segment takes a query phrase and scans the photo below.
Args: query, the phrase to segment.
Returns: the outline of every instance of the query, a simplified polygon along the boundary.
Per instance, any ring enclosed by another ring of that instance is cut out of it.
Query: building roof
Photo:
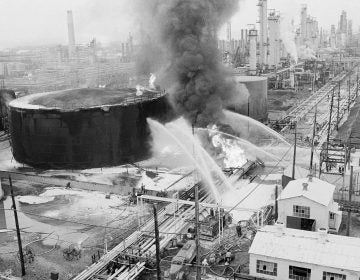
[[[280,229],[276,226],[267,226],[257,232],[250,249],[248,253],[274,258],[309,264],[335,268],[360,272],[360,238],[349,237],[345,236],[326,234],[326,241],[322,243],[319,239],[321,233],[315,232],[292,229],[284,227]],[[283,235],[278,234],[282,230]]]
[[[336,187],[329,183],[313,177],[311,183],[308,178],[303,178],[291,181],[288,184],[279,196],[278,200],[282,200],[297,197],[304,197],[310,200],[312,200],[325,206],[328,206],[333,199],[333,195]],[[303,184],[308,183],[307,190],[304,190]]]

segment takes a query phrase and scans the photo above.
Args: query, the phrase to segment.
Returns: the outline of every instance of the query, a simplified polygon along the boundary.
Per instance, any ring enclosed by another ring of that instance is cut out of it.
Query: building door
[[[329,212],[329,228],[332,229],[336,229],[336,217],[335,213]]]
[[[303,218],[291,216],[287,216],[287,220],[286,227],[289,228],[304,230],[310,231],[314,231],[315,229],[315,225],[316,223],[314,219]]]

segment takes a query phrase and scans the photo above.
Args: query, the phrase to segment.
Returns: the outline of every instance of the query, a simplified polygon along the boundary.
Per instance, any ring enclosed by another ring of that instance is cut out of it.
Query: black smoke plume
[[[211,123],[217,123],[221,120],[223,108],[242,98],[237,85],[230,77],[230,73],[227,72],[222,64],[220,54],[217,47],[217,32],[224,23],[229,20],[238,7],[238,0],[151,0],[142,2],[139,10],[145,11],[140,18],[142,26],[147,35],[147,54],[141,56],[143,61],[137,65],[143,65],[149,68],[156,68],[159,84],[169,91],[175,110],[193,124],[200,126],[205,126]],[[155,67],[152,63],[156,60]]]

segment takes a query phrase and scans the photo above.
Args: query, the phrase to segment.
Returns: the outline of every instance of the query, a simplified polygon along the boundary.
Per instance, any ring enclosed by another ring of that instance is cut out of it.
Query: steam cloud
[[[138,63],[138,67],[146,66],[147,70],[155,72],[158,78],[157,83],[168,90],[175,108],[182,115],[190,122],[200,126],[205,126],[211,123],[218,123],[222,116],[222,109],[235,102],[243,103],[246,99],[243,88],[233,81],[221,63],[220,54],[217,47],[217,31],[232,15],[238,8],[238,0],[150,0],[141,2],[139,9],[146,12],[141,17],[141,25],[148,36],[148,48],[144,48],[147,55],[141,54],[142,62]]]
[[[282,15],[280,22],[280,35],[286,50],[297,64],[298,60],[298,56],[297,49],[295,41],[295,35],[294,26],[290,18],[286,15]]]

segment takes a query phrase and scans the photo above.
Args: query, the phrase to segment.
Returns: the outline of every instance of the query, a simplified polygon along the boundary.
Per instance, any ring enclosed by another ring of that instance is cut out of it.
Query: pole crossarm
[[[148,195],[141,195],[141,199],[145,200],[145,199],[157,201],[182,204],[193,206],[195,206],[195,202],[191,201],[178,199],[174,198],[170,198],[160,197]],[[221,208],[226,210],[227,209],[235,209],[239,211],[246,211],[257,212],[262,210],[260,209],[255,209],[249,208],[237,207],[233,208],[232,206],[217,204],[201,202],[199,202],[199,206],[201,206],[207,208]]]

